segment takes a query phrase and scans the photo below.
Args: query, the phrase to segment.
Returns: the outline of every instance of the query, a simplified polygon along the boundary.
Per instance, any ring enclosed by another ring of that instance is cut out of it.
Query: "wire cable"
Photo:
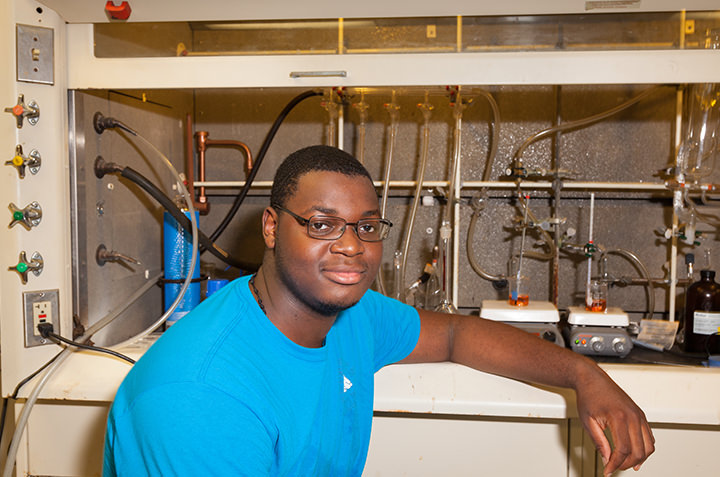
[[[19,416],[8,451],[8,456],[3,471],[3,477],[12,477],[15,461],[21,438],[27,425],[31,411],[43,388],[61,365],[74,350],[70,348],[66,348],[22,383],[24,384],[38,375],[45,369],[45,373],[36,384],[27,399]],[[127,299],[122,301],[104,317],[91,326],[78,340],[88,339],[100,330],[112,322],[131,305],[155,285],[162,274],[157,274],[145,283]]]
[[[16,400],[21,388],[46,368],[62,354],[62,350],[42,366],[17,384],[12,394],[8,397],[3,398],[3,402],[2,413],[0,417],[0,436],[4,435],[5,426],[7,415],[7,409],[9,400]]]
[[[215,241],[225,230],[234,217],[237,211],[247,195],[273,139],[283,121],[294,107],[302,101],[307,98],[315,96],[322,96],[323,92],[314,90],[308,90],[298,95],[287,104],[280,113],[271,127],[263,143],[255,160],[255,164],[246,181],[241,191],[236,198],[231,208],[216,229],[210,236],[210,240]]]
[[[105,353],[122,359],[132,364],[135,364],[135,360],[114,350],[87,344],[76,342],[63,337],[51,331],[41,330],[41,335],[52,340],[60,345],[63,343],[77,348]]]

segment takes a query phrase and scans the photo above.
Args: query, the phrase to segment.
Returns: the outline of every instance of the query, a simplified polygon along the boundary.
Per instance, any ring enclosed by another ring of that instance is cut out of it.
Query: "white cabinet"
[[[476,475],[602,477],[602,464],[593,443],[577,418],[573,393],[563,390],[537,387],[474,371],[458,365],[441,364],[388,366],[376,376],[376,414],[365,476],[472,476]],[[720,442],[720,370],[696,368],[674,368],[661,366],[603,365],[606,370],[644,410],[651,424],[656,440],[656,451],[637,473],[630,471],[615,474],[659,477],[717,475],[715,452]]]
[[[526,419],[474,416],[444,416],[435,417],[412,415],[413,416],[378,417],[374,419],[369,455],[363,477],[390,477],[401,476],[424,477],[439,476],[470,477],[482,475],[491,476],[516,476],[555,477],[568,475],[568,421],[557,419]]]

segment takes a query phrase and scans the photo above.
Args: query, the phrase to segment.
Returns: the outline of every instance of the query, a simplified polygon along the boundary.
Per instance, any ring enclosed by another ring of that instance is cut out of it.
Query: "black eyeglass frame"
[[[357,237],[364,242],[374,243],[381,242],[388,237],[390,229],[393,225],[388,219],[382,218],[361,219],[353,223],[347,222],[343,217],[320,215],[314,215],[308,218],[305,218],[277,204],[271,204],[272,208],[286,213],[291,216],[297,221],[299,225],[306,227],[306,231],[309,237],[314,239],[331,241],[340,239],[344,234],[349,225],[353,228]],[[312,235],[309,228],[310,223],[313,218],[324,218],[343,221],[344,223],[339,236],[331,238],[318,237]],[[358,226],[369,221],[378,222],[386,226],[386,233],[378,240],[368,240],[362,237],[358,230]]]

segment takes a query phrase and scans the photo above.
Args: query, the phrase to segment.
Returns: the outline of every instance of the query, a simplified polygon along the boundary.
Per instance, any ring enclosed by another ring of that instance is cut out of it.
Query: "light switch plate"
[[[49,28],[17,24],[16,30],[17,81],[47,84],[54,84],[54,30]]]

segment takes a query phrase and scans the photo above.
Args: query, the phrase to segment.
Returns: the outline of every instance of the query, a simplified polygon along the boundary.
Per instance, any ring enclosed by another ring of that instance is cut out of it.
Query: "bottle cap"
[[[716,273],[714,270],[704,269],[700,271],[701,275],[701,278],[704,279],[714,280]]]

